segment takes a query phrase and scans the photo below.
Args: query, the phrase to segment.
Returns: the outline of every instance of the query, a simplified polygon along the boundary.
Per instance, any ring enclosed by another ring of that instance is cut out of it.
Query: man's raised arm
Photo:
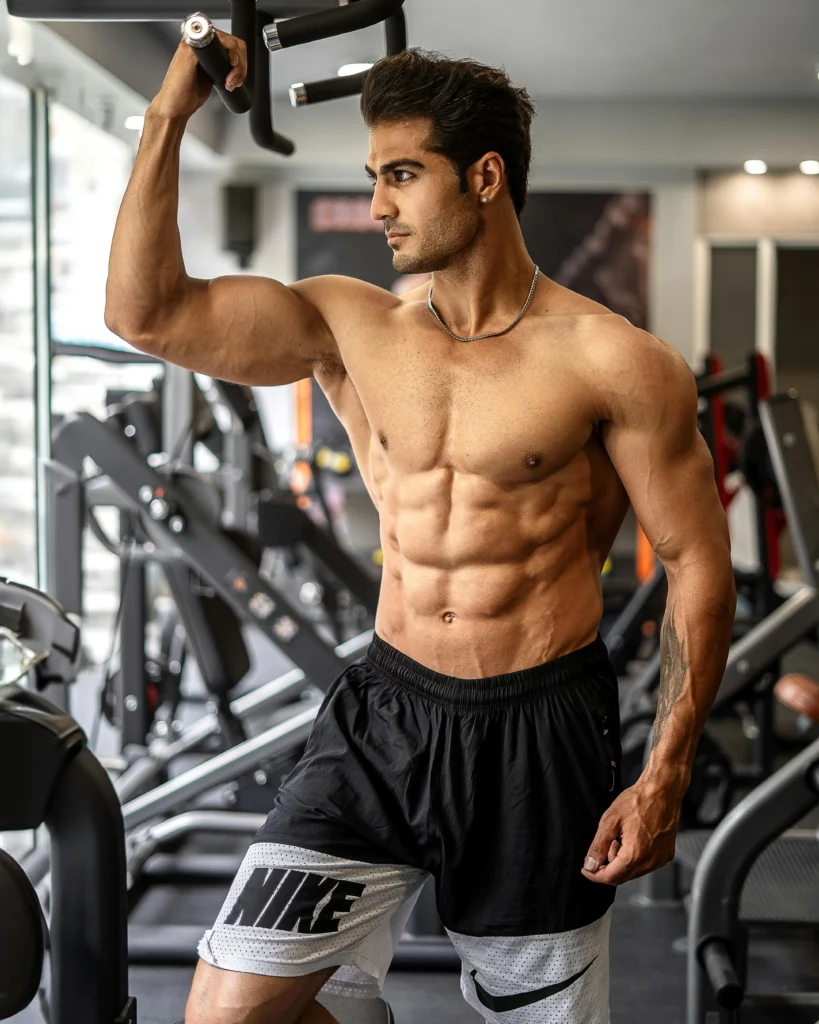
[[[191,278],[185,272],[177,223],[180,144],[189,118],[205,101],[211,91],[188,44],[182,43],[176,52],[160,91],[148,109],[136,162],[120,210],[112,244],[104,318],[109,329],[138,348],[188,368],[225,379],[250,384],[281,384],[311,376],[316,362],[339,362],[335,341],[326,321],[310,299],[310,284],[288,287],[267,278],[237,275],[208,281]],[[228,89],[241,85],[247,72],[244,42],[219,32],[219,38],[228,50],[233,68],[227,80]]]
[[[617,884],[660,866],[672,858],[681,802],[689,783],[698,741],[725,670],[736,600],[727,521],[718,496],[710,453],[697,428],[697,386],[685,362],[671,347],[621,321],[607,353],[604,406],[601,410],[604,445],[631,499],[637,518],[668,575],[668,601],[661,632],[661,673],[657,714],[650,758],[637,784],[624,792],[604,816],[589,855],[603,866],[586,873],[592,880]],[[613,839],[622,844],[619,850],[609,851]]]

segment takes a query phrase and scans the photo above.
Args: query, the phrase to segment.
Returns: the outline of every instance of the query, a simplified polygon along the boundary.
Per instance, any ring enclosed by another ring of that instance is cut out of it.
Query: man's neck
[[[517,221],[511,229],[508,222],[493,224],[490,220],[473,245],[447,268],[433,274],[433,301],[436,309],[446,325],[455,334],[466,337],[502,330],[510,324],[519,313],[529,294],[534,273],[534,264],[527,251]]]

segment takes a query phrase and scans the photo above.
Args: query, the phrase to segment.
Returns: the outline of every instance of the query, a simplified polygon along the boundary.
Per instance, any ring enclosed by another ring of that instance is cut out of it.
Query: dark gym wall
[[[810,402],[819,410],[819,309],[816,302],[817,283],[819,279],[819,248],[789,248],[784,246],[777,249],[777,300],[776,345],[777,390],[797,389],[802,399]]]
[[[532,258],[546,275],[626,316],[635,326],[646,327],[648,319],[647,297],[650,232],[650,196],[645,193],[560,193],[532,193],[522,214],[521,227]],[[387,289],[399,290],[404,279],[394,271],[381,224],[370,219],[371,192],[298,192],[298,278],[329,274],[341,274],[356,277]],[[318,386],[314,384],[313,418],[315,438],[336,447],[349,447],[344,433]]]
[[[720,355],[726,368],[740,365],[755,347],[756,329],[756,303],[757,249],[753,246],[730,247],[714,246],[711,253],[710,351]]]

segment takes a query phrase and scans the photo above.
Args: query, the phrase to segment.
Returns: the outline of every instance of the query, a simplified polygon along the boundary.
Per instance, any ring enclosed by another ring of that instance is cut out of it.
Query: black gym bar
[[[345,6],[304,15],[272,23],[265,27],[263,35],[268,49],[272,51],[312,42],[366,28],[385,21],[401,10],[404,0],[357,0]]]
[[[734,369],[720,372],[697,380],[697,389],[699,397],[705,397],[715,394],[719,394],[736,387],[740,387],[749,384],[751,377],[747,367],[739,367]]]
[[[35,20],[68,21],[170,21],[179,22],[188,17],[194,4],[201,13],[212,19],[231,19],[233,4],[228,0],[147,0],[8,0],[9,13],[13,16]],[[308,13],[335,10],[339,0],[284,0],[280,3],[269,0],[261,0],[257,8],[280,18],[297,17]]]
[[[264,43],[262,32],[271,20],[272,16],[257,10],[255,14],[255,30],[248,51],[249,69],[254,85],[254,101],[250,113],[250,125],[251,135],[256,144],[285,156],[291,155],[296,151],[293,141],[274,130],[272,112],[270,54]]]

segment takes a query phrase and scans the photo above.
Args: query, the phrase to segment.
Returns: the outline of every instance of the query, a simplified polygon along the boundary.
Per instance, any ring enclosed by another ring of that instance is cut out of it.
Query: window
[[[154,364],[115,363],[92,357],[93,349],[135,351],[108,330],[104,323],[105,290],[108,260],[116,218],[134,160],[131,147],[56,102],[50,107],[51,241],[51,331],[54,354],[52,361],[52,413],[55,421],[80,410],[104,419],[109,391],[148,390],[160,369]],[[83,642],[95,660],[102,660],[110,642],[110,632],[119,601],[119,561],[86,531],[84,538],[85,580]],[[116,536],[118,519],[112,509],[102,512],[105,527]]]
[[[0,274],[0,574],[31,585],[36,584],[37,569],[36,546],[35,418],[34,397],[34,321],[30,98],[26,89],[0,76]]]
[[[106,328],[103,320],[108,257],[116,217],[132,166],[132,153],[130,147],[61,105],[53,103],[50,110],[51,238],[52,297],[51,302],[51,333],[54,341],[82,344],[102,344],[118,348],[127,347]]]

